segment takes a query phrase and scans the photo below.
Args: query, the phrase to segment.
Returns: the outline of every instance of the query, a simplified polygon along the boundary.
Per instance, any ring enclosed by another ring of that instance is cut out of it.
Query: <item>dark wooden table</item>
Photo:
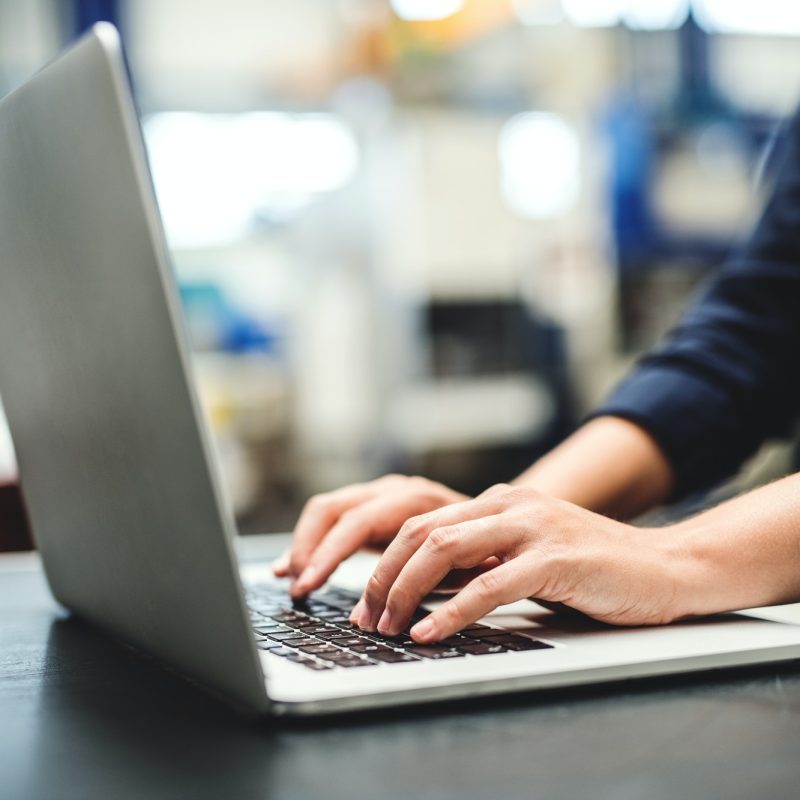
[[[430,707],[302,724],[244,719],[188,684],[68,616],[51,600],[37,562],[29,556],[0,556],[0,798],[7,800],[112,800],[168,798],[222,800],[329,798],[473,798],[664,799],[687,798],[792,798],[800,795],[800,671],[785,667],[597,689],[511,697],[504,700]],[[267,537],[247,547],[250,554],[274,550]]]

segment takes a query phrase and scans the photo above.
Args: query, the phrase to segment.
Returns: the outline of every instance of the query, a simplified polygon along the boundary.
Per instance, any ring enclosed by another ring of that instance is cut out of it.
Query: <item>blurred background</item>
[[[640,353],[673,323],[694,286],[717,267],[753,223],[769,181],[769,152],[800,95],[800,5],[780,0],[332,0],[0,0],[0,94],[13,88],[93,22],[106,18],[121,29],[194,354],[195,377],[214,436],[225,482],[242,532],[289,530],[308,494],[393,471],[424,474],[471,493],[510,478],[571,431]],[[0,482],[16,473],[10,439],[0,420]],[[773,448],[753,468],[759,476],[784,467],[787,451]]]

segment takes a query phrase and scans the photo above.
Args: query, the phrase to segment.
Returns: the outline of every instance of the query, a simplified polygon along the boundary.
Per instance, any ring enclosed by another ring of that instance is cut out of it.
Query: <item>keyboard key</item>
[[[279,607],[273,604],[261,603],[253,603],[248,606],[252,611],[260,613],[261,615],[268,616],[279,611]]]
[[[387,637],[378,633],[366,632],[361,632],[361,635],[366,638],[379,644],[390,645],[395,647],[414,642],[409,636],[402,635],[395,637]]]
[[[345,654],[334,661],[336,666],[349,668],[352,667],[370,666],[372,662],[366,659],[363,659],[357,656]]]
[[[285,656],[287,660],[297,663],[304,664],[316,663],[313,660],[301,654],[293,653],[293,654]]]
[[[354,624],[349,622],[349,620],[337,622],[328,620],[328,623],[336,626],[336,627],[346,631],[353,632],[361,635],[361,631],[358,626]]]
[[[354,606],[358,599],[336,592],[325,592],[323,593],[314,595],[314,599],[330,607],[343,611],[350,611]]]
[[[463,653],[470,655],[475,655],[492,654],[506,652],[506,648],[498,644],[475,642],[477,643],[460,646],[459,650]]]
[[[355,645],[363,644],[363,640],[359,637],[350,636],[347,638],[339,638],[332,640],[337,646],[350,648]]]
[[[264,634],[274,633],[282,631],[287,631],[287,628],[285,626],[276,624],[261,624],[253,626],[253,630],[259,633]]]
[[[370,657],[376,660],[386,663],[391,663],[410,662],[419,660],[417,657],[409,653],[408,653],[391,650],[387,652],[374,652],[369,654]]]
[[[329,670],[333,668],[333,665],[329,663],[310,660],[304,663],[304,666],[313,670],[318,671]]]
[[[388,653],[397,652],[394,648],[381,644],[376,644],[376,649],[371,653]]]
[[[352,634],[336,627],[335,629],[327,629],[320,631],[315,631],[314,635],[323,640],[335,640],[341,638],[348,638],[352,636]]]
[[[553,649],[553,646],[537,640],[522,635],[506,634],[508,635],[495,637],[484,641],[487,643],[495,643],[500,644],[511,650],[518,651],[522,651],[548,649]]]
[[[315,620],[308,617],[304,617],[288,622],[287,624],[294,628],[303,629],[314,626],[318,626],[319,623]]]
[[[469,635],[473,632],[477,632],[481,631],[492,630],[490,627],[479,623],[475,623],[467,627],[462,630],[461,633]]]
[[[296,648],[308,646],[318,646],[322,644],[319,640],[301,635],[297,636],[299,637],[283,640],[283,644]]]
[[[269,632],[267,635],[272,639],[280,642],[284,641],[288,639],[297,638],[299,637],[298,631],[292,630],[285,630],[283,631]]]
[[[452,636],[435,643],[439,645],[450,648],[473,643],[472,640],[465,637],[457,636]]]
[[[458,657],[463,657],[463,654],[457,651],[443,647],[429,646],[417,646],[407,648],[407,651],[413,654],[424,658],[437,660],[442,659]]]
[[[343,621],[347,621],[347,617],[340,612],[342,611],[338,610],[327,610],[323,611],[315,612],[314,616],[324,620],[337,619],[337,618]]]
[[[287,622],[302,618],[292,611],[281,611],[283,612],[278,612],[272,615],[272,619],[276,621],[283,622]]]
[[[268,651],[273,655],[284,657],[288,657],[290,655],[294,655],[295,651],[290,649],[286,647],[279,647]]]
[[[338,628],[335,629],[331,626],[324,624],[319,623],[312,626],[308,626],[303,628],[303,632],[310,635],[319,635],[320,632],[332,632],[335,630],[342,630]]]
[[[300,635],[295,635],[294,637],[281,639],[281,643],[286,646],[295,648],[302,644],[307,645],[311,641],[316,641]]]
[[[256,641],[256,645],[258,649],[265,650],[273,650],[281,648],[282,646],[281,644],[267,639],[264,639]]]
[[[344,656],[349,656],[352,658],[357,658],[357,656],[345,652],[337,648],[332,648],[329,650],[318,650],[312,653],[315,657],[328,661],[337,661]]]
[[[362,640],[360,644],[348,645],[349,649],[355,652],[367,654],[380,650],[381,646],[374,642]]]
[[[494,628],[487,628],[484,630],[470,631],[468,635],[470,639],[479,640],[481,641],[494,638],[493,637],[510,635],[510,632],[502,629]]]
[[[332,646],[318,642],[317,644],[301,645],[297,648],[308,654],[316,655],[341,653],[342,651]]]

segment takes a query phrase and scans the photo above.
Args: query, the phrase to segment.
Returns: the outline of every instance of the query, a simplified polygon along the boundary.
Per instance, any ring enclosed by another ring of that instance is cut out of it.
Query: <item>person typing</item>
[[[696,298],[669,337],[648,354],[583,426],[509,485],[495,485],[473,499],[425,478],[393,475],[317,496],[308,501],[297,524],[290,552],[275,564],[276,575],[292,577],[291,594],[300,598],[323,585],[339,563],[365,544],[387,547],[350,619],[361,628],[391,635],[405,628],[423,597],[453,570],[464,570],[465,585],[444,604],[413,626],[411,636],[422,644],[444,639],[501,605],[524,597],[565,605],[601,621],[619,625],[654,625],[706,614],[800,600],[800,474],[791,475],[680,522],[654,530],[630,525],[630,520],[654,506],[715,485],[733,474],[766,439],[787,434],[800,410],[800,136],[800,112],[791,121],[787,146],[773,193],[753,234]]]

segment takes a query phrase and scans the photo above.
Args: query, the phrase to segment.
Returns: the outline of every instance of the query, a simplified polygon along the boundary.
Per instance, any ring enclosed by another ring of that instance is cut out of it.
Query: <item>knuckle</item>
[[[356,526],[363,522],[363,512],[357,508],[351,508],[341,514],[339,521],[349,527]]]
[[[530,490],[523,487],[515,486],[509,486],[505,494],[508,499],[512,501],[538,500],[538,494],[534,493],[532,494]]]
[[[331,496],[327,493],[321,493],[311,497],[306,504],[310,510],[319,511],[323,511],[329,508],[331,504]]]
[[[394,485],[407,480],[406,476],[398,473],[387,473],[375,481],[375,484],[383,486],[386,485]]]
[[[527,512],[534,523],[540,530],[552,527],[558,522],[559,515],[557,510],[551,505],[545,502],[535,502],[532,507]]]
[[[415,489],[421,490],[426,490],[430,488],[433,482],[422,476],[415,475],[408,478],[409,485]]]
[[[456,596],[452,598],[436,612],[440,619],[443,625],[447,629],[457,629],[461,626],[464,619],[464,612],[462,607],[462,603],[459,597]]]
[[[475,591],[477,595],[482,601],[493,602],[500,594],[502,590],[502,582],[493,571],[489,571],[475,579]]]
[[[447,554],[453,550],[458,541],[458,532],[456,528],[452,527],[434,529],[429,535],[426,541],[427,547],[436,554]]]
[[[493,484],[481,494],[485,498],[490,498],[494,499],[505,496],[507,494],[514,491],[514,487],[506,483]]]
[[[407,541],[412,542],[421,538],[424,534],[427,520],[425,515],[410,517],[402,526],[398,534],[398,538]]]

